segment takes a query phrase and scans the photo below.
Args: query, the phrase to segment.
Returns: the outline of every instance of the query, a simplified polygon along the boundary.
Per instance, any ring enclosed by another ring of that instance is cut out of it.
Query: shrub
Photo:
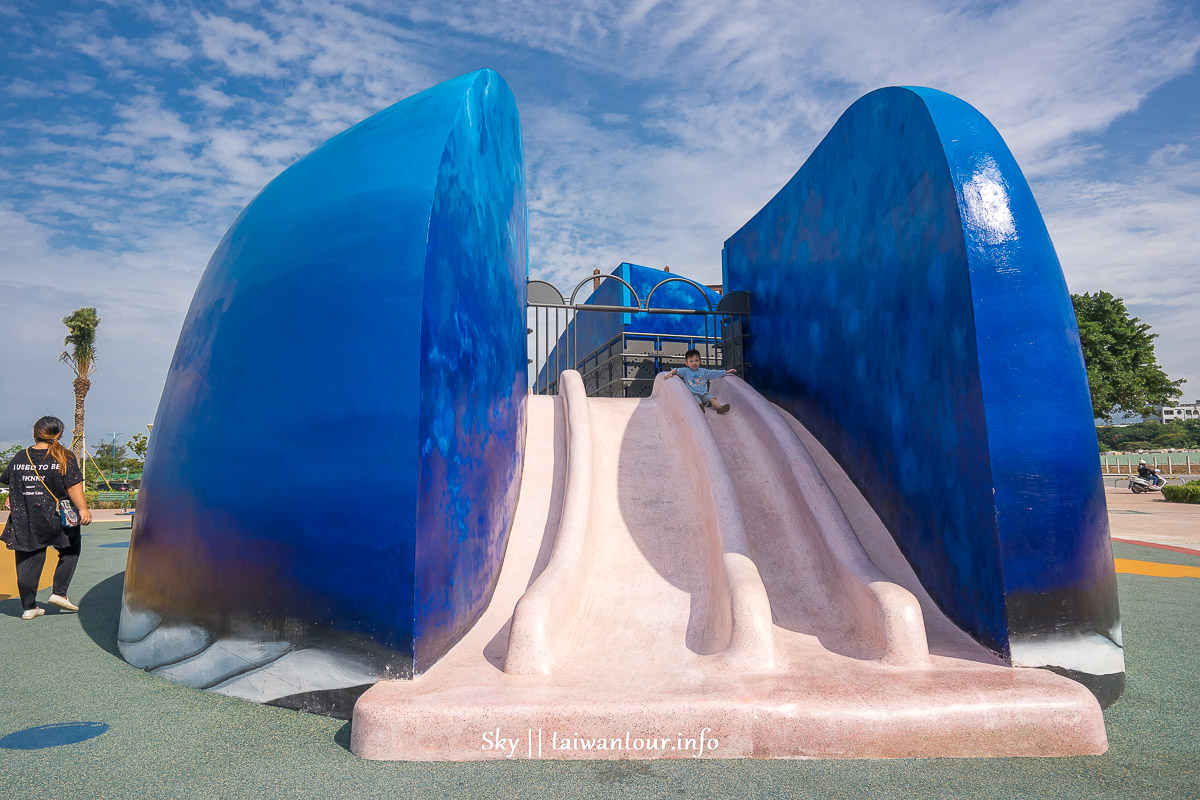
[[[1172,502],[1200,504],[1200,480],[1196,480],[1180,486],[1163,486],[1162,493],[1166,500]]]

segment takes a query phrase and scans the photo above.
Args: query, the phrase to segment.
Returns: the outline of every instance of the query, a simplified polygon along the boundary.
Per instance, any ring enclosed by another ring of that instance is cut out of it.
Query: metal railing
[[[714,308],[703,286],[687,278],[672,275],[653,286],[643,302],[630,284],[616,275],[590,275],[576,285],[567,300],[551,283],[532,279],[527,286],[527,331],[531,344],[529,392],[540,394],[557,393],[559,375],[566,369],[578,369],[583,376],[589,395],[638,396],[652,384],[655,372],[665,364],[682,365],[684,351],[695,348],[700,351],[703,365],[733,367],[744,373],[745,321],[749,314],[749,296],[744,292],[732,292],[723,296]],[[703,333],[697,335],[623,331],[582,356],[579,352],[580,315],[601,313],[702,316]],[[652,305],[653,296],[663,285],[678,282],[695,287],[705,305],[699,308],[657,308]],[[603,280],[615,280],[627,291],[631,302],[627,305],[576,303],[577,293],[591,280],[597,289]]]
[[[1149,466],[1158,470],[1161,475],[1200,475],[1200,452],[1187,452],[1183,453],[1161,453],[1131,454],[1119,456],[1100,456],[1103,475],[1124,475],[1135,473],[1139,459],[1145,459]]]
[[[649,396],[655,376],[660,372],[686,364],[684,354],[693,348],[700,352],[702,363],[712,368],[726,364],[733,366],[740,364],[740,359],[728,359],[720,342],[698,336],[693,337],[669,334],[621,333],[578,361],[573,368],[580,372],[583,379],[586,393],[590,396],[633,397]],[[545,384],[543,393],[557,394],[557,375]],[[744,372],[744,366],[737,366],[740,372]]]

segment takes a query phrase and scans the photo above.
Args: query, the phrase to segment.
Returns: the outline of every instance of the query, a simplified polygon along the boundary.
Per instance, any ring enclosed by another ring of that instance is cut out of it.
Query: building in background
[[[1200,419],[1200,400],[1195,403],[1189,404],[1177,404],[1170,406],[1155,406],[1155,415],[1164,423],[1170,421],[1177,420]]]

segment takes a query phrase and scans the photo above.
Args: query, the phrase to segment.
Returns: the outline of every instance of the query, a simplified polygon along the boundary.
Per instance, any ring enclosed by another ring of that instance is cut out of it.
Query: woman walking
[[[22,619],[32,620],[46,612],[36,604],[36,593],[48,546],[54,546],[60,556],[48,602],[66,611],[79,611],[66,595],[76,567],[81,547],[80,523],[90,525],[91,515],[86,506],[82,474],[75,456],[59,443],[64,430],[63,421],[47,415],[36,422],[33,429],[34,445],[18,453],[0,475],[0,482],[10,486],[10,518],[0,538],[15,553],[18,589],[23,608]],[[69,498],[79,520],[70,520],[70,509],[60,512],[60,502]]]

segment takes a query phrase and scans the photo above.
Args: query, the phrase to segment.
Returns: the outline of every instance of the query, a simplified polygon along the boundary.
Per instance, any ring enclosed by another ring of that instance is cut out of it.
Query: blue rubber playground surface
[[[1123,697],[1105,713],[1110,745],[1106,755],[1057,759],[934,759],[878,761],[758,761],[754,760],[589,762],[382,763],[362,761],[348,751],[350,724],[339,720],[253,704],[187,688],[129,667],[118,656],[115,640],[129,530],[125,523],[95,523],[84,534],[84,550],[70,596],[82,607],[77,615],[51,609],[40,619],[22,622],[16,597],[0,603],[0,798],[454,798],[622,797],[853,798],[1200,798],[1200,581],[1187,569],[1178,577],[1118,573],[1129,685]],[[1200,556],[1134,544],[1115,543],[1115,556],[1130,561],[1200,568]]]

